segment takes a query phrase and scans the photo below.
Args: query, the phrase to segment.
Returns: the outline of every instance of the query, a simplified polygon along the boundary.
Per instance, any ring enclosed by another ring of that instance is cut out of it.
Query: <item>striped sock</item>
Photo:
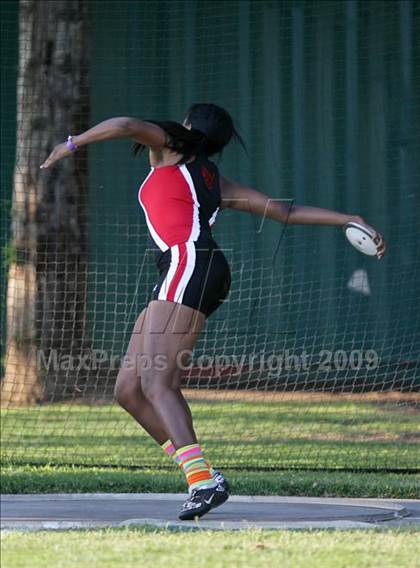
[[[164,444],[161,445],[162,448],[168,456],[172,458],[179,467],[182,467],[180,460],[180,459],[177,455],[176,449],[172,443],[171,440],[167,440]],[[210,465],[208,461],[204,460],[209,469],[212,476],[214,475],[215,471],[215,469]]]
[[[178,459],[179,459],[189,486],[189,490],[198,489],[206,487],[212,487],[217,485],[214,481],[208,465],[204,459],[199,444],[192,444],[178,449],[176,453]]]
[[[176,449],[172,443],[171,440],[168,439],[165,443],[161,445],[162,448],[168,456],[172,458],[178,466],[181,466],[179,459],[176,454]]]
[[[210,471],[211,475],[213,476],[215,474],[215,470],[206,459],[205,462]]]

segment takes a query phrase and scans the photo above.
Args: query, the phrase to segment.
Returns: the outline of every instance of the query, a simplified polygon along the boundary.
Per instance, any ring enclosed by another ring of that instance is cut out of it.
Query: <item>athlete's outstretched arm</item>
[[[157,125],[145,121],[130,117],[115,117],[101,122],[83,133],[72,137],[72,142],[78,147],[100,141],[124,138],[129,138],[141,143],[151,148],[162,148],[166,143],[166,133]],[[60,159],[73,153],[66,145],[66,143],[56,145],[50,155],[40,167],[47,168]]]
[[[221,176],[220,179],[221,190],[222,208],[230,208],[260,215],[284,223],[296,225],[296,224],[311,225],[333,225],[342,226],[351,221],[359,223],[376,232],[380,239],[380,243],[377,256],[380,258],[384,255],[386,246],[383,237],[364,221],[360,216],[341,213],[331,210],[314,207],[301,206],[276,200],[254,189],[242,185],[237,182],[228,179]]]

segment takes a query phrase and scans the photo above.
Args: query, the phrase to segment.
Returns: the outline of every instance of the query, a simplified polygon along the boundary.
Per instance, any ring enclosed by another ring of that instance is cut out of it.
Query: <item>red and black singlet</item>
[[[139,190],[138,198],[145,214],[150,237],[158,253],[156,257],[160,273],[160,278],[153,291],[152,299],[172,301],[187,305],[208,315],[217,308],[226,296],[230,286],[230,270],[227,262],[212,236],[211,227],[215,221],[221,202],[218,167],[206,158],[196,158],[192,163],[152,168]]]
[[[152,168],[139,191],[139,201],[145,213],[150,236],[156,246],[163,252],[174,245],[187,242],[195,242],[201,239],[212,239],[210,226],[214,223],[220,204],[220,190],[218,169],[210,160],[197,159],[188,164]]]

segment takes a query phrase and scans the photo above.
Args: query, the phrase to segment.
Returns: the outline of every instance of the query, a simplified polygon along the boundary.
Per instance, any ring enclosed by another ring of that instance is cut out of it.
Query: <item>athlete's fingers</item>
[[[382,247],[378,249],[377,254],[378,258],[382,258],[385,254],[386,250],[386,246],[385,245],[383,246]]]
[[[378,233],[377,235],[378,239],[379,240],[375,241],[377,245],[377,255],[378,259],[384,258],[383,257],[386,251],[386,243],[382,235]]]
[[[52,151],[48,157],[40,167],[41,169],[45,169],[49,167],[54,163],[60,159],[72,153],[70,149],[64,143],[56,146]]]
[[[44,169],[47,168],[51,165],[52,161],[50,158],[48,158],[40,165],[40,169]]]
[[[48,157],[40,167],[42,169],[48,168],[50,166],[58,159],[57,156],[56,150],[54,149],[50,154]]]
[[[373,237],[373,242],[375,243],[377,250],[376,255],[378,259],[380,259],[384,256],[386,249],[386,244],[384,239],[382,235],[373,229],[374,232]]]

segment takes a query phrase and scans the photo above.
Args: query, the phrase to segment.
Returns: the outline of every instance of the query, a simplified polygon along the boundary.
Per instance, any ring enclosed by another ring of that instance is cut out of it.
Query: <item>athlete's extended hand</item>
[[[384,237],[379,233],[371,226],[365,222],[363,218],[357,216],[353,220],[363,226],[371,232],[374,233],[373,239],[377,247],[377,251],[376,255],[379,260],[382,259],[386,251],[386,243]]]
[[[61,143],[54,147],[54,148],[48,157],[40,167],[42,169],[48,168],[57,161],[64,157],[69,155],[73,153],[66,145],[66,143]]]

